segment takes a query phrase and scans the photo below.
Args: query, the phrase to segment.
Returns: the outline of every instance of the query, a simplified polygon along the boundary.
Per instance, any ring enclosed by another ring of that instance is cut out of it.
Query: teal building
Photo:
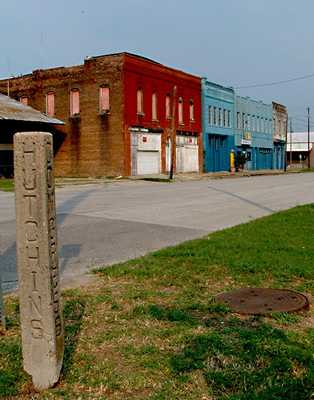
[[[230,151],[235,148],[234,135],[234,103],[235,95],[233,89],[208,81],[206,78],[202,78],[202,122],[203,138],[204,160],[204,172],[230,171]]]
[[[237,153],[245,154],[246,158],[245,169],[253,170],[268,169],[273,169],[273,108],[272,104],[266,104],[261,101],[257,101],[247,97],[243,97],[236,95],[235,98],[235,104],[234,123],[235,127],[234,131],[235,144]]]

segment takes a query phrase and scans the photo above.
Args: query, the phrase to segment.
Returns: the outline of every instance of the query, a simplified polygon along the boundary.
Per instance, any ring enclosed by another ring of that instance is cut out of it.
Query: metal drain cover
[[[281,289],[259,288],[242,288],[229,292],[220,294],[216,296],[217,300],[226,304],[230,307],[232,311],[242,314],[268,314],[274,312],[290,312],[299,310],[309,308],[309,299],[304,295],[291,290]]]

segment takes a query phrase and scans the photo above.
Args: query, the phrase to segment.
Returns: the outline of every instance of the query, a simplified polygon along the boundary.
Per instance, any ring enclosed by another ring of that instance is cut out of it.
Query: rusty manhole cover
[[[309,306],[309,299],[304,295],[291,290],[281,289],[249,288],[242,288],[229,292],[220,294],[216,296],[217,300],[226,304],[230,307],[232,311],[242,314],[268,314],[274,312],[290,312],[308,308]]]

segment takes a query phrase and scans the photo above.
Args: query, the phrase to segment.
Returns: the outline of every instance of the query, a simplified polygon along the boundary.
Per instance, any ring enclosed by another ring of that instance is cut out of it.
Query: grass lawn
[[[96,284],[88,287],[64,292],[64,303],[66,346],[64,368],[60,383],[55,388],[40,394],[33,393],[30,379],[21,369],[21,351],[17,300],[13,297],[7,300],[9,330],[0,337],[0,395],[18,399],[131,399],[174,400],[178,399],[201,400],[309,400],[314,392],[314,311],[291,314],[280,313],[265,317],[247,317],[233,314],[224,306],[213,302],[213,296],[222,291],[244,286],[286,287],[314,295],[314,205],[299,207],[233,228],[211,234],[207,237],[153,253],[144,257],[98,271]]]
[[[14,180],[12,179],[0,179],[0,191],[13,191],[14,189]]]

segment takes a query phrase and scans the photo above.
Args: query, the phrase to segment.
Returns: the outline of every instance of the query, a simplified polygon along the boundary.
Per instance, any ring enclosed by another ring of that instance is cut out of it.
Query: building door
[[[227,143],[227,136],[208,134],[208,146],[206,154],[206,172],[212,172],[227,171],[229,168],[229,153]]]
[[[131,132],[132,137],[131,148],[132,175],[136,175],[159,174],[161,171],[161,133],[155,133],[139,131],[140,132]]]
[[[157,151],[140,151],[138,152],[137,163],[137,174],[140,175],[155,174],[159,174],[160,172],[160,153]]]
[[[198,143],[198,137],[191,135],[177,135],[176,148],[176,172],[199,172],[199,166]]]

